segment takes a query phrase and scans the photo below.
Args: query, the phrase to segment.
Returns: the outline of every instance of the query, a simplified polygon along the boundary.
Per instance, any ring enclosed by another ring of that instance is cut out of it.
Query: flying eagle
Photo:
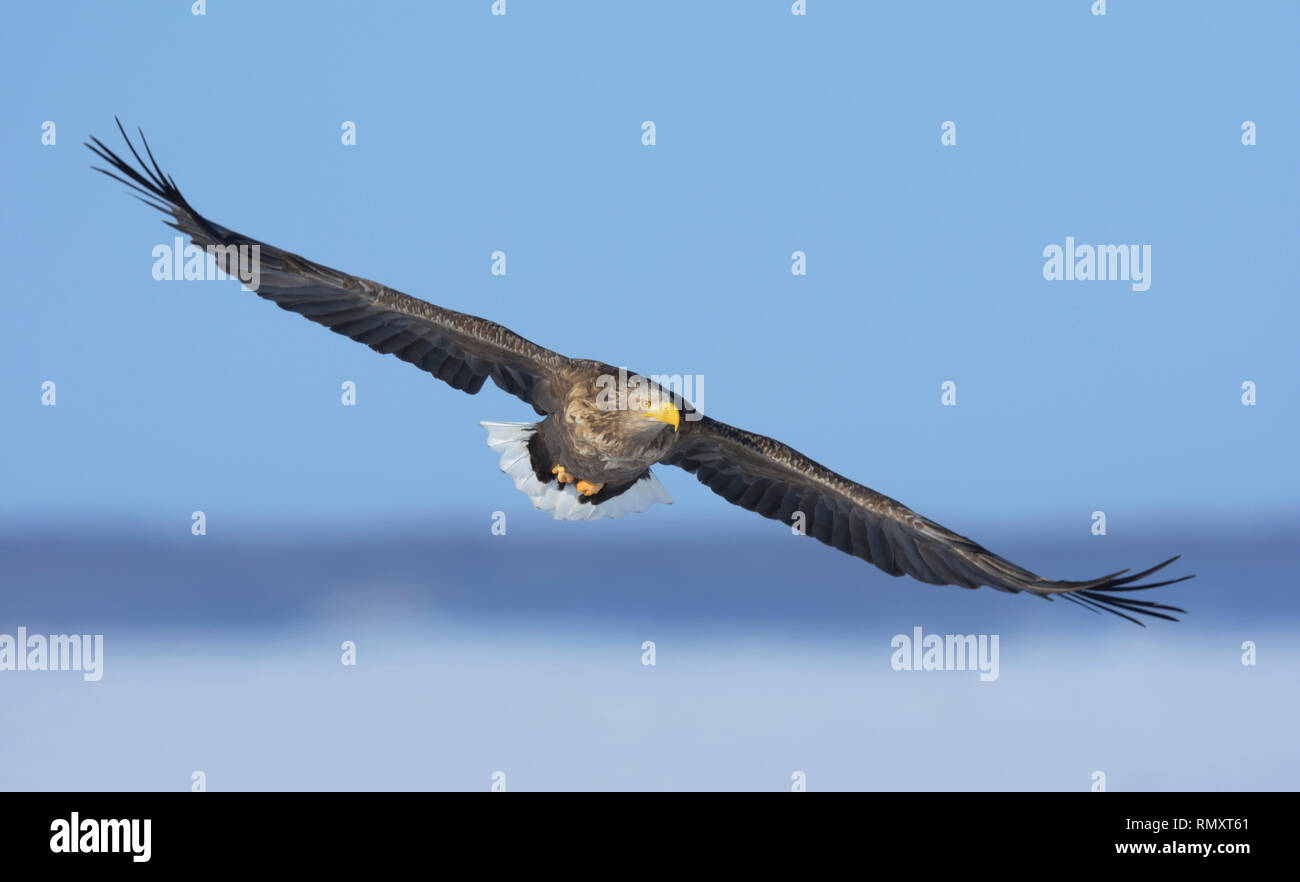
[[[543,419],[535,423],[483,422],[490,446],[501,453],[500,466],[537,507],[567,521],[614,517],[672,501],[650,468],[656,464],[682,467],[728,502],[794,527],[893,576],[908,575],[922,582],[1057,597],[1140,624],[1136,614],[1169,620],[1182,609],[1132,597],[1130,592],[1174,584],[1193,576],[1138,584],[1177,557],[1130,576],[1126,570],[1084,581],[1056,581],[1042,578],[883,495],[827,469],[784,444],[704,416],[680,396],[645,377],[594,360],[570,358],[540,346],[493,322],[430,304],[366,279],[344,273],[227,229],[199,214],[160,168],[140,130],[146,163],[119,122],[118,127],[139,167],[131,166],[95,137],[87,147],[115,170],[93,167],[138,192],[144,202],[170,216],[167,223],[212,255],[223,273],[238,275],[240,254],[255,256],[257,273],[240,279],[260,296],[383,353],[389,353],[472,395],[488,380],[532,406]]]

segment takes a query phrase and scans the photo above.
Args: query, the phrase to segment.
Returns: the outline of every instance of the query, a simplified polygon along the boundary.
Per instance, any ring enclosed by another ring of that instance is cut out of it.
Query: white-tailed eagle
[[[1082,581],[1055,581],[1030,572],[884,495],[837,474],[778,441],[708,418],[679,396],[640,375],[629,374],[601,361],[571,358],[535,344],[491,321],[435,306],[372,281],[341,272],[235,232],[200,215],[161,169],[140,132],[148,164],[117,124],[139,167],[131,165],[94,137],[88,147],[114,169],[95,168],[136,190],[146,203],[170,216],[168,223],[211,254],[225,273],[237,275],[240,249],[258,259],[252,287],[258,295],[380,352],[392,354],[462,391],[476,394],[488,379],[530,405],[542,419],[532,423],[486,423],[489,446],[501,453],[500,466],[535,505],[560,519],[584,520],[642,510],[671,499],[650,468],[656,464],[680,466],[729,502],[792,526],[893,576],[908,575],[923,582],[1061,598],[1137,622],[1138,614],[1171,620],[1179,608],[1133,597],[1132,592],[1173,584],[1192,576],[1141,583],[1177,557],[1130,576],[1126,570]]]

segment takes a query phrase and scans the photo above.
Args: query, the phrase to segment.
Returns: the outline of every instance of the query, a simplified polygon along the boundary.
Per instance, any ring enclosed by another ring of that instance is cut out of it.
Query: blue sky
[[[441,512],[528,511],[496,467],[476,420],[528,418],[527,408],[491,387],[473,399],[221,282],[153,281],[151,248],[172,238],[154,214],[88,168],[87,134],[114,140],[113,115],[145,129],[162,164],[200,210],[228,226],[449,307],[494,318],[546,346],[651,372],[702,374],[710,415],[772,436],[939,519],[1084,528],[1097,508],[1119,521],[1161,516],[1194,520],[1294,511],[1296,413],[1294,244],[1296,228],[1294,7],[1115,3],[1104,18],[1084,4],[816,4],[801,18],[782,4],[571,4],[559,9],[516,1],[498,18],[483,3],[377,8],[360,17],[345,4],[215,4],[197,18],[182,4],[19,8],[3,38],[6,177],[3,247],[11,290],[1,361],[9,465],[0,516],[170,521],[200,507],[232,523],[429,517]],[[1124,282],[1045,282],[1041,249],[1069,235],[1081,242],[1151,244],[1152,288],[1137,294]],[[682,474],[671,475],[675,516],[762,530]],[[339,405],[340,382],[358,383],[358,407]],[[57,382],[58,406],[40,407],[42,381]],[[1240,145],[1242,120],[1258,124],[1257,146]],[[790,274],[792,251],[808,253],[807,277]],[[507,252],[507,277],[490,275],[490,254]],[[957,383],[958,406],[939,405],[943,381]],[[341,121],[357,123],[357,146],[340,145]],[[1239,403],[1244,380],[1258,384],[1258,406]],[[957,123],[957,146],[939,144],[943,121]],[[57,123],[57,145],[41,145],[42,121]],[[657,123],[657,145],[641,145],[642,121]]]
[[[1086,2],[810,3],[802,18],[782,2],[509,4],[504,18],[477,1],[433,4],[213,3],[197,18],[185,2],[16,6],[0,36],[0,134],[9,171],[0,182],[8,319],[0,330],[0,406],[6,416],[0,483],[0,626],[106,634],[109,673],[98,683],[32,673],[0,679],[1,755],[2,786],[187,789],[192,769],[209,770],[213,788],[484,787],[495,768],[528,787],[787,787],[791,768],[809,770],[810,788],[1086,788],[1099,768],[1121,789],[1296,787],[1299,717],[1278,695],[1294,678],[1297,405],[1295,266],[1300,8],[1293,4],[1115,3],[1099,18]],[[1050,576],[1081,577],[1188,552],[1180,566],[1201,576],[1161,596],[1191,609],[1189,622],[1142,630],[1056,603],[893,580],[721,501],[683,472],[659,469],[677,504],[613,524],[552,524],[499,471],[477,420],[531,419],[528,407],[490,386],[473,398],[222,282],[154,281],[152,249],[173,234],[121,187],[89,170],[88,134],[117,144],[113,115],[146,130],[158,160],[196,207],[222,225],[451,308],[487,316],[550,348],[647,372],[704,376],[709,415],[769,435]],[[933,633],[1000,633],[1005,654],[999,683],[890,671],[890,636],[920,626]],[[1043,248],[1066,242],[1151,246],[1151,283],[1045,281]],[[645,559],[647,536],[683,565],[573,581],[573,567]],[[359,644],[361,667],[338,666],[340,640]],[[657,670],[637,661],[645,639],[663,647]],[[508,512],[509,540],[488,536],[493,511]],[[207,512],[208,536],[189,535],[193,510]],[[1105,541],[1088,532],[1095,509],[1109,518]],[[343,381],[357,383],[358,406],[339,404]],[[1243,642],[1260,646],[1258,667],[1240,663]],[[42,382],[57,383],[57,406],[41,406]],[[807,276],[791,275],[793,251],[807,253]],[[489,273],[496,250],[507,252],[507,276]],[[356,122],[357,145],[340,144],[342,122]],[[957,406],[940,405],[943,382],[956,383]],[[956,145],[940,144],[943,122],[956,123]]]

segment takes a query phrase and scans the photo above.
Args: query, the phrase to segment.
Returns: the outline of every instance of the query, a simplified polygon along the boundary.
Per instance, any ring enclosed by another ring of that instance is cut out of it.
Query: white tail
[[[646,511],[655,503],[671,504],[673,500],[653,472],[620,495],[599,503],[582,502],[573,484],[562,484],[554,480],[544,483],[538,479],[533,469],[528,448],[529,441],[538,428],[536,423],[480,421],[480,425],[488,430],[487,446],[501,453],[499,465],[502,471],[511,477],[516,488],[531,498],[535,508],[550,512],[555,520],[592,520],[602,517],[618,518],[629,513]]]

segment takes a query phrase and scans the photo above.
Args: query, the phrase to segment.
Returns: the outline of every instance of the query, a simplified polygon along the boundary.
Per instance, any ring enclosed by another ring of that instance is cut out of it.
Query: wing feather
[[[871,563],[892,576],[907,575],[929,584],[947,584],[973,589],[984,585],[1011,593],[1026,592],[1050,599],[1059,596],[1095,611],[1106,611],[1142,625],[1137,615],[1177,621],[1170,613],[1184,613],[1181,608],[1115,594],[1160,587],[1187,580],[1190,576],[1138,584],[1178,558],[1172,558],[1129,577],[1122,571],[1084,581],[1050,581],[917,513],[897,501],[835,473],[778,441],[704,417],[682,423],[682,439],[662,461],[685,469],[730,502],[792,526],[800,514],[806,533],[822,542]]]
[[[571,361],[485,319],[441,308],[372,281],[338,271],[225,228],[197,213],[158,164],[141,131],[140,136],[149,164],[144,161],[119,121],[118,127],[138,167],[120,157],[95,137],[87,146],[113,169],[95,168],[142,195],[136,198],[171,216],[168,225],[187,235],[201,248],[258,245],[260,276],[256,294],[384,354],[391,354],[470,394],[476,393],[489,377],[504,390],[531,404],[540,415],[554,412],[556,395],[551,390]],[[215,251],[218,267],[231,276],[239,269],[231,251]]]

